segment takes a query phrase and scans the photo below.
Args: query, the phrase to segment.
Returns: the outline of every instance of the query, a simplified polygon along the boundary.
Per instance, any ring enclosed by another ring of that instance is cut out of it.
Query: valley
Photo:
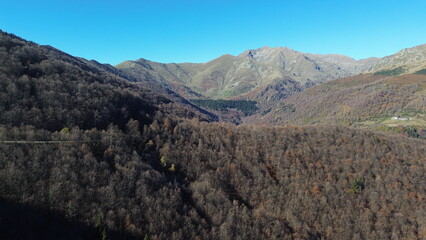
[[[426,173],[426,50],[424,45],[402,50],[388,57],[357,60],[337,54],[325,55],[304,53],[283,47],[248,50],[236,56],[225,55],[206,63],[158,63],[143,59],[124,62],[115,66],[73,56],[55,48],[31,42],[0,30],[0,239],[284,239],[426,239],[426,188],[424,177]]]
[[[426,58],[426,44],[411,48],[405,49],[384,58],[372,58],[357,60],[344,56],[335,54],[326,55],[303,53],[287,48],[271,48],[267,47],[246,51],[237,56],[225,55],[206,63],[161,64],[143,59],[123,62],[115,67],[138,79],[148,79],[161,84],[189,99],[207,100],[212,102],[226,100],[243,100],[256,102],[258,110],[248,115],[230,108],[218,112],[211,108],[206,110],[213,111],[224,120],[239,124],[261,124],[268,125],[332,123],[353,127],[368,128],[375,130],[400,132],[400,128],[414,128],[418,133],[426,129],[424,114],[425,99],[424,101]],[[391,117],[399,116],[412,117],[407,121],[393,121]],[[233,112],[230,117],[229,110]]]

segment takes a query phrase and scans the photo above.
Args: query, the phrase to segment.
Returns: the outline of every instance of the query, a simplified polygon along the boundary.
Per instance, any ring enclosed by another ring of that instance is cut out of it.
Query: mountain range
[[[225,55],[206,63],[184,63],[178,64],[174,63],[164,64],[142,59],[134,61],[126,61],[115,66],[138,79],[151,79],[156,82],[160,82],[187,97],[207,97],[215,99],[237,97],[255,92],[283,81],[293,80],[299,83],[300,88],[304,88],[336,79],[386,69],[401,67],[405,69],[403,73],[411,72],[425,65],[426,55],[425,44],[412,48],[403,50],[393,55],[382,58],[372,58],[357,60],[342,55],[332,54],[324,55],[299,52],[286,47],[271,48],[267,47],[246,51],[237,56]]]
[[[426,70],[426,44],[410,48],[404,49],[392,55],[381,58],[372,58],[357,60],[342,55],[332,54],[327,55],[304,53],[284,47],[271,48],[267,47],[243,52],[237,56],[225,55],[206,63],[174,63],[164,64],[142,59],[134,61],[126,61],[115,66],[138,81],[150,81],[161,84],[166,88],[176,92],[188,99],[215,99],[246,100],[256,102],[259,110],[252,116],[247,117],[242,114],[233,115],[233,122],[240,123],[259,123],[272,125],[292,123],[294,115],[301,114],[297,123],[302,124],[320,122],[345,122],[349,125],[358,126],[376,126],[376,128],[394,126],[395,124],[410,125],[414,123],[400,122],[377,126],[376,121],[372,124],[363,124],[368,119],[382,119],[385,124],[392,116],[403,115],[407,112],[417,112],[416,118],[423,119],[424,111],[422,103],[423,95],[422,88],[424,84],[422,75]],[[379,102],[387,100],[369,101],[367,97],[380,99],[384,92],[388,92],[387,97],[393,99],[386,102],[397,102],[399,107],[387,107],[385,111]],[[229,119],[229,112],[233,109],[228,109],[225,114],[221,112],[215,112],[224,119]],[[424,120],[415,122],[418,129],[426,127]],[[366,86],[367,90],[348,94],[350,90],[359,91],[355,86],[359,88]],[[315,117],[311,115],[320,109],[324,111]],[[407,90],[411,85],[414,90],[415,94]],[[347,104],[342,103],[342,96],[347,100]],[[336,112],[343,112],[348,117],[344,117]],[[336,110],[340,105],[342,110]],[[288,109],[293,109],[290,115]],[[383,110],[377,112],[378,107]],[[308,91],[303,90],[313,88]]]
[[[425,115],[426,73],[424,65],[424,45],[402,51],[389,57],[356,61],[345,56],[304,54],[285,48],[265,48],[247,51],[237,56],[226,55],[205,64],[161,64],[146,60],[128,61],[116,67],[73,56],[50,46],[42,46],[0,30],[0,239],[212,239],[426,239],[426,191],[424,177],[426,173]]]

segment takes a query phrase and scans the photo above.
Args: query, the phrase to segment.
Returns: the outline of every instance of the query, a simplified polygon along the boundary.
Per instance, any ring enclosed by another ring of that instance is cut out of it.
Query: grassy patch
[[[250,84],[244,83],[242,83],[230,89],[219,92],[218,94],[220,98],[229,98],[231,97],[240,95],[248,92],[254,88],[254,86]]]
[[[418,110],[412,109],[406,109],[394,116],[399,116],[402,118],[408,118],[408,120],[403,120],[395,119],[391,116],[388,115],[371,117],[367,119],[363,119],[353,122],[351,126],[356,127],[364,128],[368,128],[374,130],[374,131],[387,132],[405,133],[407,136],[414,137],[418,137],[419,133],[418,132],[419,129],[426,129],[426,120],[424,117],[424,112]]]
[[[275,112],[281,112],[288,113],[292,113],[296,111],[296,107],[292,104],[288,104],[290,105],[284,105],[278,106],[275,110]]]
[[[406,72],[405,68],[401,67],[398,67],[398,68],[386,70],[379,71],[374,73],[373,75],[392,76],[395,76],[400,75]]]
[[[404,109],[400,114],[401,116],[406,117],[411,117],[418,116],[420,114],[424,114],[424,112],[416,109]]]

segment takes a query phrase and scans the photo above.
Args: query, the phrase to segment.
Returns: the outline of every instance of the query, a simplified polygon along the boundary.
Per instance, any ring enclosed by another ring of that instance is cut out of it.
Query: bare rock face
[[[426,43],[415,47],[404,49],[392,55],[384,57],[372,68],[373,71],[388,70],[396,69],[397,68],[402,68],[399,72],[400,74],[405,73],[412,73],[422,69],[426,68]]]
[[[382,58],[380,62],[375,66],[375,69],[378,69],[386,67],[395,67],[407,64],[426,61],[426,44],[424,44],[411,48],[403,49],[395,54]]]

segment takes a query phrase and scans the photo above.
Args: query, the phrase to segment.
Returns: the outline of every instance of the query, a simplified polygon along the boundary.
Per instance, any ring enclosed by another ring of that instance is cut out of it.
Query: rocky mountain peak
[[[392,55],[388,56],[382,58],[376,66],[375,64],[374,70],[386,69],[390,69],[402,66],[405,67],[406,71],[409,72],[411,68],[415,68],[418,63],[422,63],[426,61],[426,44],[415,46],[415,47],[403,49],[396,53]]]

